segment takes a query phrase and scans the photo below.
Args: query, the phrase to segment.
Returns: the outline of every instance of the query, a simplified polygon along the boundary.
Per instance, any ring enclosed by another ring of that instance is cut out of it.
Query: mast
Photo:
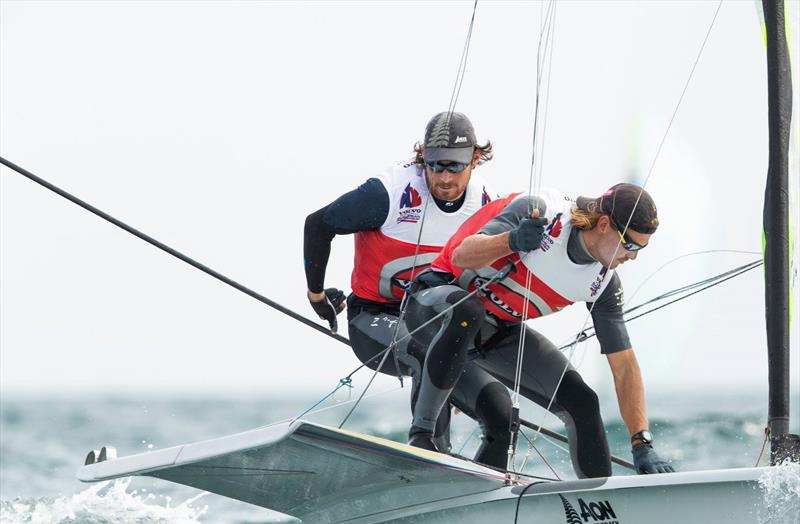
[[[771,464],[775,465],[785,459],[800,460],[800,436],[789,434],[790,408],[790,361],[789,302],[790,298],[789,201],[788,157],[792,111],[792,92],[791,71],[783,0],[762,0],[765,24],[767,54],[768,90],[769,160],[763,212],[766,322],[769,375],[769,411],[768,426],[771,444]]]

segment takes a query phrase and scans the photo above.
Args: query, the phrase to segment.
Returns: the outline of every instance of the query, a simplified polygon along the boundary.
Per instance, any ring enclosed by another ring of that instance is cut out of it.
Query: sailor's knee
[[[480,328],[482,324],[484,316],[484,308],[482,303],[478,297],[470,294],[462,289],[458,289],[448,294],[446,301],[453,310],[453,320],[459,328],[473,332],[477,332]]]
[[[557,402],[568,411],[574,415],[578,415],[589,416],[599,412],[600,408],[598,396],[592,388],[586,384],[577,372],[572,369],[566,372],[557,396]]]

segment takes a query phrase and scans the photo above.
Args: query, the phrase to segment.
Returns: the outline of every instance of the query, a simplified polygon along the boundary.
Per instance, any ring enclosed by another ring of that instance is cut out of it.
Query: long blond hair
[[[571,211],[572,227],[581,230],[591,230],[596,226],[600,217],[604,214],[577,208]]]

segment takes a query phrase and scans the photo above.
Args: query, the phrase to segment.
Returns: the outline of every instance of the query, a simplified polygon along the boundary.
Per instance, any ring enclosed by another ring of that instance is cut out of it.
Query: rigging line
[[[720,0],[708,29],[689,74],[680,96],[661,141],[657,149],[647,175],[642,186],[644,188],[652,173],[665,141],[677,114],[702,54],[710,35],[724,0]],[[623,230],[623,235],[626,233]]]
[[[536,165],[538,173],[536,180],[537,185],[536,190],[538,195],[540,193],[543,180],[543,165],[545,138],[547,126],[549,105],[549,99],[552,65],[553,62],[552,57],[554,45],[554,31],[556,10],[555,7],[555,1],[552,2],[552,15],[550,15],[549,28],[545,44],[545,55],[549,51],[549,56],[547,60],[544,60],[547,69],[546,74],[547,80],[544,93],[544,115],[542,125],[541,140],[539,140],[539,160]]]
[[[628,314],[639,309],[648,304],[659,301],[702,286],[707,284],[724,278],[735,273],[739,274],[753,268],[763,265],[763,260],[758,260],[745,265],[725,272],[719,275],[673,290],[667,292],[653,298],[643,303],[626,310],[624,313]]]
[[[346,415],[338,426],[339,429],[341,429],[353,413],[369,389],[390,354],[396,352],[388,351],[384,351],[383,357],[371,377],[364,389]],[[389,346],[391,349],[392,345]]]
[[[681,292],[689,291],[696,288],[721,279],[729,275],[737,276],[763,264],[763,260],[757,260],[714,276],[682,287],[677,289],[666,292],[661,295],[650,299],[638,305],[623,311],[624,316],[629,314],[645,306],[672,296]],[[581,333],[587,336],[578,341],[582,341],[595,335],[587,332],[593,330],[595,326],[589,326]],[[561,346],[562,350],[572,344]],[[573,341],[574,336],[568,339]],[[582,335],[580,333],[576,336]]]
[[[539,173],[537,179],[537,194],[540,194],[543,181],[543,174],[544,158],[546,134],[549,109],[549,97],[552,74],[552,66],[553,60],[552,58],[554,46],[554,31],[556,11],[554,7],[552,18],[550,36],[548,37],[549,47],[549,57],[547,61],[547,82],[545,88],[545,92],[544,115],[543,119],[540,150],[538,166]]]
[[[397,346],[399,329],[404,320],[406,310],[408,303],[408,284],[403,291],[397,323],[394,327],[391,344],[381,353],[385,353],[364,390],[338,427],[341,428],[355,410],[387,360],[388,354],[392,353],[398,378],[402,388],[403,384],[403,378],[397,353]],[[473,10],[464,46],[460,60],[456,79],[448,108],[448,118],[453,113],[461,88],[465,74],[478,0],[474,0]],[[418,237],[416,243],[409,284],[413,282],[414,278],[424,224],[429,203],[433,196],[426,175],[425,179],[428,192],[420,221]],[[422,166],[423,172],[426,167]]]
[[[408,295],[409,285],[404,287],[399,314],[393,332],[392,341],[385,351],[383,349],[383,356],[364,389],[359,396],[338,427],[341,429],[357,408],[385,364],[389,354],[393,355],[396,371],[402,388],[403,384],[402,372],[400,368],[397,347],[399,329],[404,320],[406,308],[408,304]],[[409,284],[413,282],[422,234],[428,207],[430,201],[433,197],[429,186],[420,222],[418,237],[416,243]],[[352,374],[347,377],[348,381]],[[425,169],[423,166],[423,173]]]
[[[196,268],[230,286],[330,337],[349,346],[350,340],[340,335],[331,333],[330,330],[252,290],[199,262],[181,253],[167,245],[119,220],[19,166],[0,156],[0,163],[90,212],[186,263]],[[502,270],[498,271],[493,278],[482,287],[478,287],[460,301],[446,309],[410,333],[401,338],[398,342],[410,336],[439,318],[452,308],[456,307],[490,283],[494,283],[506,277],[512,266],[508,266]],[[366,365],[362,364],[350,373],[345,379],[351,379],[353,374]],[[389,346],[376,356],[387,353],[393,346]]]
[[[303,412],[292,419],[292,420],[296,420],[313,411],[316,407],[320,405],[324,402],[329,398],[333,397],[340,388],[344,386],[351,387],[352,380],[348,378],[344,379],[340,379],[339,383],[334,389],[319,400]]]
[[[533,124],[531,159],[529,175],[528,196],[528,212],[532,214],[532,201],[533,179],[537,178],[537,186],[540,190],[541,168],[537,177],[537,169],[540,165],[536,161],[537,157],[536,152],[539,141],[538,136],[541,87],[542,79],[544,75],[543,70],[548,48],[550,49],[550,65],[552,61],[552,48],[550,44],[550,38],[554,30],[555,1],[550,1],[545,17],[541,21],[541,27],[537,47],[537,75]],[[507,470],[512,471],[517,441],[519,404],[522,370],[526,333],[525,319],[528,317],[529,305],[528,301],[524,299],[517,353],[513,393],[512,420],[510,429],[511,437],[508,454]],[[525,285],[526,289],[531,289],[531,271],[526,271]],[[530,252],[519,258],[524,267],[524,258],[530,255]],[[548,71],[548,94],[549,92],[549,69]],[[544,50],[541,48],[544,39]]]
[[[540,72],[543,66],[543,56],[547,54],[547,50],[549,46],[550,37],[554,23],[554,2],[550,1],[545,16],[541,23],[542,24],[537,45],[537,75],[534,110],[531,157],[529,173],[529,179],[528,194],[531,195],[533,188],[533,180],[536,176],[537,159],[536,150],[538,142],[537,136],[539,117],[541,82],[544,75]],[[542,44],[543,38],[545,43],[545,53],[542,52]],[[529,202],[529,212],[533,211],[532,207]],[[548,94],[549,92],[549,75],[548,77]],[[547,34],[547,38],[543,37]]]
[[[457,455],[461,455],[466,446],[470,441],[474,435],[478,432],[479,428],[477,425],[466,438],[459,449],[456,453]]]
[[[634,320],[665,307],[674,303],[690,297],[712,287],[713,287],[753,269],[760,266],[762,264],[756,264],[735,274],[729,276],[690,293],[675,299],[662,305],[649,310],[626,320],[626,322]]]
[[[528,197],[528,207],[529,213],[533,213],[532,204],[533,181],[536,176],[537,159],[536,151],[538,142],[537,137],[539,119],[540,97],[543,62],[543,57],[546,56],[549,43],[549,36],[552,32],[551,13],[555,13],[554,2],[549,2],[544,21],[542,19],[542,28],[539,35],[537,54],[537,77],[532,139],[531,160],[529,174]],[[520,338],[518,348],[517,364],[515,370],[514,405],[519,406],[519,383],[521,379],[521,360],[522,348],[524,348],[525,330],[524,320],[527,316],[529,305],[525,299],[523,306]],[[528,270],[525,283],[526,289],[530,287],[531,274]],[[527,253],[519,260],[524,264],[524,259],[531,253]],[[542,53],[542,44],[544,38],[545,50]]]
[[[535,430],[541,429],[541,433],[545,437],[545,442],[547,442],[558,449],[563,451],[569,454],[569,450],[556,443],[556,441],[569,444],[568,438],[558,433],[536,425],[529,422],[524,419],[521,419],[521,425],[529,428]],[[615,456],[611,454],[611,460],[612,462],[629,469],[635,471],[635,466],[630,462]]]
[[[712,250],[708,250],[686,253],[670,260],[663,264],[638,285],[628,300],[632,302],[635,297],[645,284],[657,274],[668,266],[681,259],[702,254],[723,253],[751,254],[761,256],[763,253],[741,250],[716,249]]]
[[[382,368],[390,352],[393,353],[396,372],[401,386],[403,385],[403,376],[400,370],[400,365],[397,355],[397,343],[409,336],[404,336],[401,340],[396,339],[405,317],[405,312],[408,305],[408,285],[403,291],[403,297],[400,302],[400,312],[392,334],[392,343],[381,352],[384,356],[358,399],[339,426],[341,428],[350,417]],[[472,31],[475,25],[475,14],[478,8],[478,0],[472,4],[472,15],[458,66],[458,70],[456,74],[456,79],[447,109],[448,119],[455,109],[467,69],[470,44],[472,40]],[[428,187],[428,194],[422,214],[417,241],[414,251],[414,260],[411,267],[411,276],[409,280],[409,285],[414,279],[422,234],[429,202],[434,197],[426,177],[425,183]],[[363,365],[357,368],[348,377],[363,367]]]
[[[452,114],[454,112],[456,104],[461,88],[465,74],[467,62],[471,40],[474,24],[478,0],[475,0],[473,6],[473,10],[464,46],[459,64],[456,80],[448,107],[448,114]]]
[[[537,179],[537,194],[541,187],[541,160],[537,163],[537,148],[541,142],[538,138],[540,101],[542,78],[546,75],[542,74],[548,49],[550,49],[550,58],[549,65],[552,65],[552,47],[549,40],[554,30],[555,2],[550,1],[545,16],[541,21],[539,38],[537,46],[537,76],[531,152],[531,158],[529,174],[528,197],[528,207],[529,213],[533,212],[531,199],[533,194],[534,179]],[[518,352],[521,353],[524,343],[525,335],[524,322],[530,305],[526,300],[523,304],[523,322],[521,322],[521,332]],[[519,394],[517,384],[521,377],[521,358],[518,358],[515,376],[515,403],[518,404]],[[546,130],[547,96],[544,103],[545,111],[544,124],[542,130],[542,136]],[[531,276],[529,271],[526,275],[526,288],[530,287]],[[548,76],[547,92],[549,93],[549,69]],[[543,155],[543,145],[542,143],[540,155]],[[544,39],[544,51],[542,51],[542,43]]]
[[[470,292],[457,302],[449,306],[429,319],[413,330],[400,337],[397,341],[398,343],[412,336],[449,312],[479,292],[486,292],[487,287],[504,279],[510,272],[516,263],[509,263],[503,268],[497,271],[493,277],[480,286],[476,286],[474,290]],[[391,344],[370,358],[373,359],[379,357],[392,349]],[[362,363],[351,372],[347,377],[348,378],[367,365]]]
[[[395,347],[392,352],[397,375],[402,388],[403,384],[403,377],[400,368],[396,345],[400,326],[404,322],[406,309],[408,305],[409,287],[414,280],[420,245],[429,203],[433,196],[425,176],[428,192],[420,221],[418,235],[408,284],[404,287],[397,322],[394,327],[390,346]],[[381,370],[385,360],[385,356],[381,363],[375,371],[375,376]],[[422,167],[423,174],[425,174],[425,167]],[[371,384],[375,377],[373,377],[368,384]]]
[[[395,366],[401,386],[403,386],[403,379],[399,364],[397,348],[399,329],[404,320],[406,310],[408,303],[408,285],[403,290],[397,324],[395,324],[391,344],[383,351],[384,355],[365,388],[351,409],[338,427],[341,428],[355,410],[385,363],[389,353],[393,355]],[[474,0],[473,10],[458,70],[456,79],[448,108],[448,118],[453,113],[465,74],[478,0]],[[420,223],[418,236],[416,244],[409,283],[413,282],[416,266],[427,209],[430,201],[434,197],[426,176],[426,184],[428,191]],[[422,166],[423,172],[426,167]]]
[[[632,210],[624,227],[622,232],[623,236],[627,230],[640,201],[641,196],[644,191],[651,176],[661,151],[674,121],[703,52],[716,20],[721,7],[724,0],[720,0],[711,22],[701,45],[697,55],[670,119],[666,129],[657,149],[647,175],[642,184],[642,189],[637,197]],[[579,334],[572,346],[569,357],[564,367],[542,418],[542,425],[550,412],[550,409],[567,370],[569,367],[578,342]],[[579,333],[583,333],[587,326],[593,310],[596,304],[596,300],[592,304]],[[614,260],[622,244],[618,244],[611,259]],[[608,271],[605,278],[611,278],[611,271]],[[538,437],[539,431],[534,436],[534,442]]]
[[[250,289],[203,264],[181,253],[167,245],[119,220],[19,166],[0,156],[0,163],[68,200],[144,241],[190,265],[245,294],[318,331],[342,343],[350,345],[349,339],[340,335],[331,333],[329,329]]]
[[[680,301],[713,287],[762,265],[761,263],[751,266],[727,277],[714,282],[691,293],[677,298],[676,299],[644,312],[631,318],[625,319],[625,323],[629,322],[642,317],[648,314]],[[580,342],[582,342],[597,335],[595,333],[587,334],[583,332],[579,334]],[[559,350],[563,350],[571,346],[573,346],[578,342],[574,341],[571,343],[560,347]]]
[[[386,361],[389,354],[393,355],[395,366],[401,386],[404,385],[397,352],[397,343],[401,340],[405,339],[408,335],[399,340],[397,338],[401,324],[403,323],[408,302],[408,285],[403,291],[397,323],[395,324],[391,344],[382,351],[383,357],[363,391],[338,427],[342,428],[355,410],[382,368]],[[460,61],[456,79],[448,108],[448,116],[453,113],[465,74],[478,0],[474,0],[472,15]],[[418,236],[416,244],[409,283],[413,282],[425,220],[429,203],[433,196],[426,176],[426,183],[428,191],[420,223]],[[359,369],[364,365],[362,365],[349,375],[348,378]]]
[[[332,334],[330,330],[252,290],[240,284],[148,235],[130,226],[34,174],[0,156],[0,163],[90,212],[186,263],[196,268],[230,286],[330,337],[349,346],[351,342],[347,338],[337,334]],[[451,309],[459,305],[473,295],[487,286],[505,278],[513,266],[509,266],[497,272],[493,278],[483,286],[477,288],[460,301],[446,309],[410,333],[401,338],[398,342],[410,336],[439,318]],[[362,364],[350,373],[346,378],[350,379],[353,374],[366,365]],[[392,346],[386,348],[380,353],[376,357],[388,351]]]
[[[760,462],[764,453],[768,441],[769,441],[771,432],[769,426],[766,426],[764,430],[764,439],[754,467],[759,467]]]
[[[541,459],[545,464],[551,471],[558,480],[562,480],[558,474],[558,473],[550,463],[538,449],[535,445],[521,429],[519,432],[527,441],[529,446],[529,450],[532,449],[538,454]],[[520,471],[524,470],[530,451],[526,455],[520,468],[519,467]]]
[[[311,411],[307,415],[311,416],[345,406],[354,402],[355,402],[355,398],[347,401],[340,402]],[[295,421],[298,417],[290,417],[260,426],[253,429],[260,429],[274,426],[276,425]],[[382,391],[365,397],[366,400],[368,400],[401,390],[400,386],[392,389]]]

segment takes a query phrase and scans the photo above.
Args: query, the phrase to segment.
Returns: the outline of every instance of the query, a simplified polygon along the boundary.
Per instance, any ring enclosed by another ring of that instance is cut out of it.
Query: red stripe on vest
[[[515,264],[511,274],[502,282],[490,285],[486,293],[480,292],[478,295],[482,301],[486,310],[502,320],[518,323],[521,319],[525,302],[529,302],[526,318],[536,318],[543,315],[536,305],[521,294],[510,289],[508,279],[518,283],[520,288],[525,288],[527,274],[530,274],[529,288],[553,311],[557,311],[574,302],[560,295],[532,273],[520,262],[519,254],[513,253],[492,263],[491,267],[497,270],[504,268],[509,261]],[[452,264],[452,254],[464,239],[475,234],[487,223],[503,211],[520,193],[517,193],[490,203],[477,212],[460,227],[443,248],[440,254],[433,262],[431,267],[454,274],[458,280],[465,270]],[[474,290],[476,281],[480,281],[482,277],[477,277],[469,286],[470,291]]]
[[[392,283],[391,288],[395,299],[390,299],[381,295],[379,290],[380,280],[380,274],[386,264],[401,258],[414,256],[416,249],[416,244],[407,243],[389,237],[377,230],[372,230],[355,233],[355,254],[354,267],[351,277],[351,289],[358,297],[378,302],[391,303],[401,301],[403,294],[403,287],[397,282],[410,280],[412,272],[411,263],[404,269],[392,275],[391,279]],[[441,248],[437,246],[420,245],[418,254],[438,252]],[[430,265],[417,263],[415,275]]]

